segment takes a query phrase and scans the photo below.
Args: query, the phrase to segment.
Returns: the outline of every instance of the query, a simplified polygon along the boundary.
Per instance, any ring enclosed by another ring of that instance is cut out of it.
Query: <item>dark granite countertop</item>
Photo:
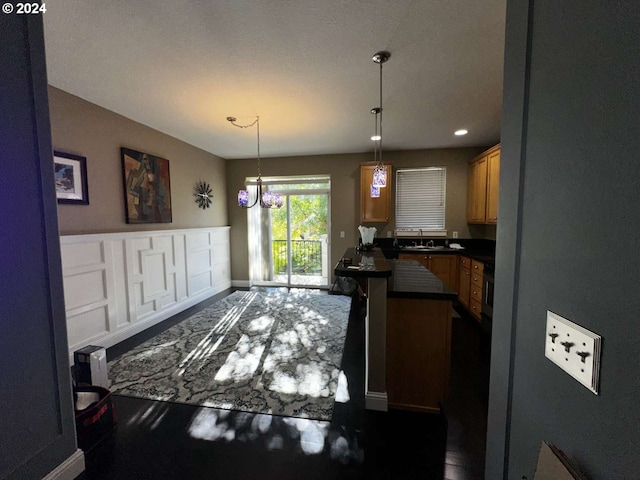
[[[355,248],[351,247],[346,250],[342,258],[336,265],[334,269],[335,275],[345,277],[389,277],[392,273],[390,261],[385,256],[380,249],[376,248],[369,251],[358,252]],[[343,264],[344,259],[350,259],[350,265]]]
[[[387,297],[400,298],[412,298],[453,300],[457,297],[457,293],[449,289],[432,273],[419,262],[412,260],[397,260],[387,259],[380,249],[375,248],[370,251],[360,252],[353,248],[349,248],[345,252],[340,262],[334,268],[335,275],[344,277],[377,278],[389,277],[387,283]],[[342,259],[350,259],[352,265],[344,265]]]
[[[388,281],[387,296],[394,298],[415,298],[424,299],[455,300],[457,296],[456,292],[451,290],[446,286],[430,271],[417,261],[411,260],[388,260],[392,268],[392,276]]]
[[[495,241],[479,239],[448,239],[449,243],[459,243],[465,248],[459,249],[445,248],[443,239],[434,239],[439,248],[418,248],[412,247],[413,241],[409,239],[402,239],[399,248],[394,248],[393,243],[394,239],[390,238],[381,238],[376,240],[376,246],[380,248],[384,255],[389,259],[397,259],[400,253],[419,254],[455,254],[464,255],[489,265],[493,266],[495,262]]]

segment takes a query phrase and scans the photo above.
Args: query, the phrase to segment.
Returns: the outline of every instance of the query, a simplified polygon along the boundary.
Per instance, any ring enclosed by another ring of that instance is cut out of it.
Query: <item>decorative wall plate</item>
[[[204,209],[209,208],[212,202],[212,190],[209,184],[205,182],[200,181],[196,184],[194,196],[195,196],[195,201],[198,205],[198,207]]]

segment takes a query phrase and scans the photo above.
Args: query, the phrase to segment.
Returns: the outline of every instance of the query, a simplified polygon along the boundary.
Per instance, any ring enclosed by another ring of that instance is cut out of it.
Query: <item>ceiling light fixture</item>
[[[458,136],[462,136],[467,134],[468,132],[469,131],[465,129],[461,129],[454,132],[454,135]]]
[[[380,78],[379,85],[379,107],[372,108],[370,112],[375,115],[375,135],[370,138],[377,143],[374,144],[374,159],[375,165],[373,175],[373,179],[371,187],[371,197],[375,198],[380,196],[379,189],[387,186],[387,173],[382,160],[382,115],[383,111],[382,104],[382,66],[390,57],[390,53],[386,51],[379,51],[371,58],[374,62],[379,64],[379,74]]]
[[[253,203],[249,206],[249,190],[239,190],[238,195],[238,206],[245,208],[251,208],[259,203],[262,208],[279,208],[283,206],[283,199],[281,194],[275,193],[268,190],[263,193],[263,182],[261,177],[260,138],[260,130],[259,115],[252,123],[245,125],[240,125],[236,123],[237,120],[234,116],[225,118],[233,125],[240,128],[249,128],[255,125],[257,126],[257,149],[258,175],[256,183],[256,196]]]

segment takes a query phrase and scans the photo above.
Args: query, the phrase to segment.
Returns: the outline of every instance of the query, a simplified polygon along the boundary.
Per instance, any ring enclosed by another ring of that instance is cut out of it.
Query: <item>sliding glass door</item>
[[[328,177],[283,177],[265,180],[265,184],[270,191],[280,193],[283,197],[283,206],[279,209],[264,209],[260,212],[249,212],[249,220],[250,269],[252,273],[252,283],[266,285],[328,287],[329,279],[330,244],[329,239],[330,185]]]

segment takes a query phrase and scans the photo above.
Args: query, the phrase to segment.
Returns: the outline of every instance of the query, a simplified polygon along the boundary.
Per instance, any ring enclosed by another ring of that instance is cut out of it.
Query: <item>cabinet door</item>
[[[489,154],[488,159],[487,190],[486,222],[493,224],[497,223],[498,209],[499,176],[500,164],[500,148]]]
[[[426,268],[429,269],[428,258],[428,256],[422,254],[414,253],[400,253],[397,257],[401,260],[413,260],[418,262]]]
[[[469,164],[468,179],[467,214],[467,223],[484,223],[486,218],[486,199],[487,177],[487,156],[480,158]]]
[[[487,157],[483,157],[475,162],[476,164],[474,195],[475,199],[474,221],[477,223],[484,223],[486,220],[486,200],[487,178]]]
[[[446,400],[449,387],[451,351],[451,301],[420,299],[391,298],[387,299],[386,366],[387,391],[389,407],[416,411],[439,412],[441,403]]]
[[[387,175],[387,186],[380,189],[380,197],[372,198],[370,194],[371,184],[373,179],[374,165],[361,165],[360,207],[361,211],[360,219],[361,223],[372,222],[389,222],[390,203],[392,186],[392,170],[390,165],[384,165]]]
[[[435,275],[449,288],[454,291],[457,291],[457,255],[449,255],[444,254],[440,255],[428,255],[428,264],[427,268]]]

